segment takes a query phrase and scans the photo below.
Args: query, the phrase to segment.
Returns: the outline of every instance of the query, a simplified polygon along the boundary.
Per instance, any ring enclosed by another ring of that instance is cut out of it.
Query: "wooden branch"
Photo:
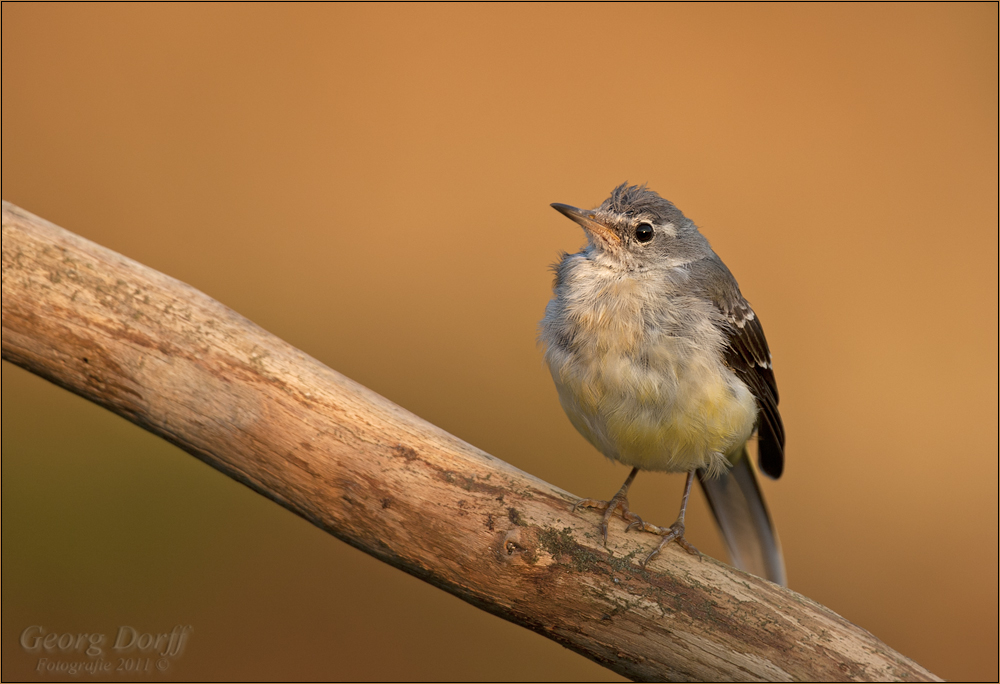
[[[162,437],[353,546],[492,613],[540,633],[629,678],[656,680],[936,680],[935,676],[828,609],[800,595],[706,558],[700,560],[670,546],[643,571],[637,564],[658,539],[617,529],[605,550],[597,534],[598,514],[592,511],[570,512],[576,498],[463,442],[339,374],[193,288],[84,239],[4,201],[2,237],[2,357],[98,404]]]

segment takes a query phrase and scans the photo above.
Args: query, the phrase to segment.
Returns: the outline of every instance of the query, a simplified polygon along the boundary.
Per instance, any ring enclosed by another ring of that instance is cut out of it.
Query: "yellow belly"
[[[539,335],[546,346],[545,358],[554,379],[564,411],[581,434],[608,458],[643,469],[680,472],[702,467],[717,472],[729,466],[726,457],[739,452],[753,431],[757,409],[752,393],[721,360],[722,337],[712,320],[718,313],[709,302],[683,297],[664,275],[623,274],[581,257],[569,257],[569,266],[560,271],[559,299],[551,301]]]
[[[591,338],[597,342],[570,355],[546,355],[564,409],[577,430],[607,457],[641,469],[680,472],[702,467],[714,472],[729,466],[725,457],[739,451],[752,432],[756,418],[756,403],[749,389],[724,365],[715,350],[696,349],[686,339],[666,337],[645,339],[636,331],[603,328]]]

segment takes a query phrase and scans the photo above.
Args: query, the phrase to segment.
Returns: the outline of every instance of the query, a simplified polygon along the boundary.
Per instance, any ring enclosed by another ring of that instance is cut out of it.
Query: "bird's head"
[[[630,185],[626,182],[615,188],[608,199],[595,209],[587,210],[553,202],[552,207],[584,228],[588,238],[587,255],[607,266],[631,271],[646,270],[659,266],[671,267],[687,263],[708,253],[710,249],[692,221],[670,202],[644,186]]]

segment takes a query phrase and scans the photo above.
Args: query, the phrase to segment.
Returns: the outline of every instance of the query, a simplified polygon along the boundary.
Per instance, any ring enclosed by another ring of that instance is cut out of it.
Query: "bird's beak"
[[[598,221],[593,211],[579,209],[569,205],[557,203],[552,203],[551,207],[580,225],[586,231],[610,245],[618,245],[621,241],[620,237],[606,225]]]

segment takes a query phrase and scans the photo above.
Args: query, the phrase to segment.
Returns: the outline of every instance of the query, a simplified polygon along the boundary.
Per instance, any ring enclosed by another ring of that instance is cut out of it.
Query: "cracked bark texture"
[[[852,680],[938,680],[935,676],[838,615],[803,596],[710,559],[698,559],[671,545],[644,570],[637,564],[659,538],[616,530],[605,549],[598,534],[598,512],[570,512],[576,498],[471,446],[334,371],[197,290],[62,229],[4,201],[2,264],[2,353],[5,358],[140,425],[353,546],[496,615],[537,632],[629,678],[644,680]]]

